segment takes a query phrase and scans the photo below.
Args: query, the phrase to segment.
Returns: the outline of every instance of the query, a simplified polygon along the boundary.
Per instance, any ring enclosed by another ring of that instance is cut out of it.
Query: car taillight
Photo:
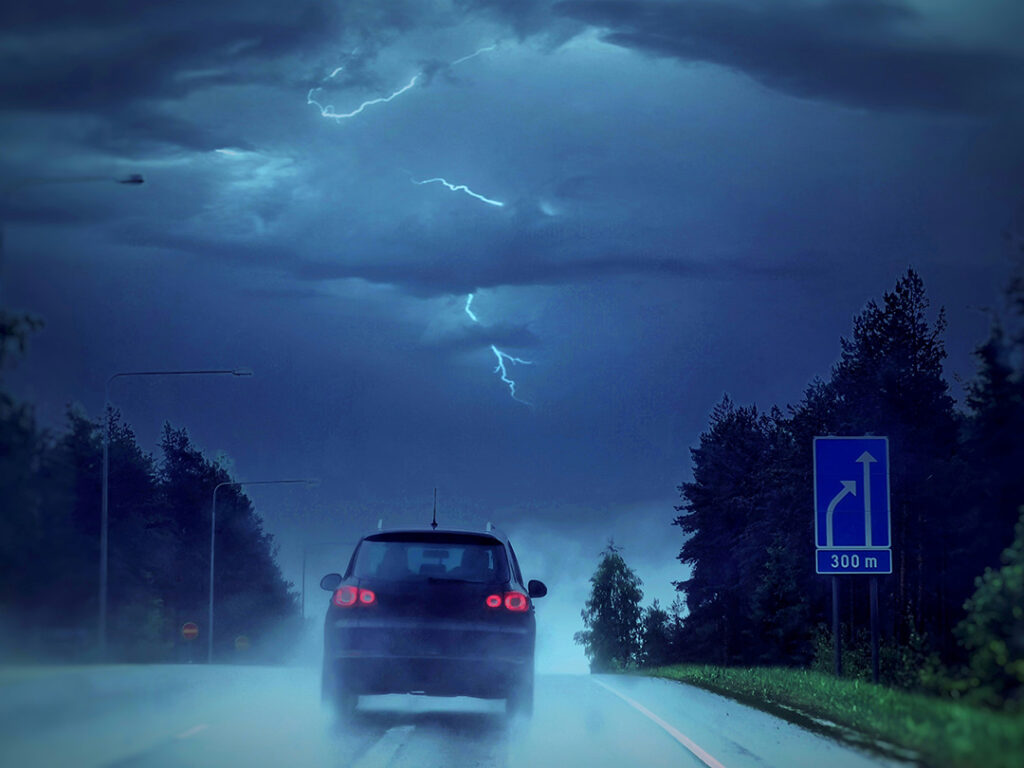
[[[505,593],[504,604],[507,610],[514,612],[525,612],[528,608],[528,599],[526,595],[516,591]]]
[[[527,596],[520,592],[516,591],[504,592],[504,596],[497,594],[492,594],[487,597],[485,601],[486,607],[494,609],[504,606],[508,610],[512,612],[524,612],[528,610],[529,604]]]
[[[347,585],[341,587],[335,591],[332,601],[335,606],[344,608],[351,607],[357,604],[366,605],[370,605],[376,602],[376,596],[374,592],[368,589],[358,588]]]
[[[350,586],[343,586],[335,591],[333,598],[334,605],[340,607],[349,607],[355,604],[357,600],[358,594],[357,588]]]

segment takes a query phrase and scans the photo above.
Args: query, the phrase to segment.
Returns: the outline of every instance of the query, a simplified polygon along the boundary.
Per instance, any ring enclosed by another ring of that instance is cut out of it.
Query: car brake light
[[[505,593],[504,604],[507,610],[514,612],[525,612],[528,608],[528,599],[525,594],[515,591]]]
[[[496,594],[492,594],[487,597],[485,602],[488,608],[500,608],[502,604],[502,597]]]
[[[376,599],[375,593],[371,590],[346,585],[341,587],[335,591],[332,601],[335,606],[344,608],[351,607],[357,604],[366,605],[371,605],[375,603]]]
[[[351,607],[356,603],[358,595],[358,590],[354,587],[345,585],[335,591],[333,599],[334,605],[341,607]]]

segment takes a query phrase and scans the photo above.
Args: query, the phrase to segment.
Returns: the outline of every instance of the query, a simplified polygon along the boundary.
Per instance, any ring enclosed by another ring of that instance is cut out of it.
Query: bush
[[[1024,700],[1024,507],[1016,527],[1014,542],[1001,554],[1002,568],[988,569],[975,581],[976,591],[965,603],[966,616],[954,630],[957,639],[970,655],[968,665],[958,676],[949,675],[946,684],[949,689],[988,706],[1020,708]]]

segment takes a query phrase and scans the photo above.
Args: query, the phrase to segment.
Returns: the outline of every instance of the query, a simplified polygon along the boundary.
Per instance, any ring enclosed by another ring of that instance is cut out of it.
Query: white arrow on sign
[[[863,469],[864,499],[865,531],[865,546],[872,547],[871,510],[870,471],[870,465],[877,461],[871,454],[866,451],[855,461],[862,463]]]
[[[856,495],[856,481],[841,481],[843,488],[832,500],[827,507],[826,522],[826,537],[827,541],[826,546],[830,547],[834,546],[833,517],[836,508],[840,501],[848,495]]]

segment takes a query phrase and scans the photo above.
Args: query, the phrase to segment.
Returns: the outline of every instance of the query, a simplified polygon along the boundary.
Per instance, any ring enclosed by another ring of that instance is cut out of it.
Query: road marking
[[[391,728],[354,764],[351,768],[380,768],[389,764],[409,733],[414,730],[415,725],[405,725]]]
[[[175,738],[179,740],[187,739],[205,730],[209,727],[208,724],[199,724],[183,732],[178,734]]]
[[[680,731],[636,701],[599,680],[591,678],[594,682],[620,698],[657,724],[677,741],[685,747],[706,765],[710,768],[725,768],[722,763],[709,754],[692,740]]]

